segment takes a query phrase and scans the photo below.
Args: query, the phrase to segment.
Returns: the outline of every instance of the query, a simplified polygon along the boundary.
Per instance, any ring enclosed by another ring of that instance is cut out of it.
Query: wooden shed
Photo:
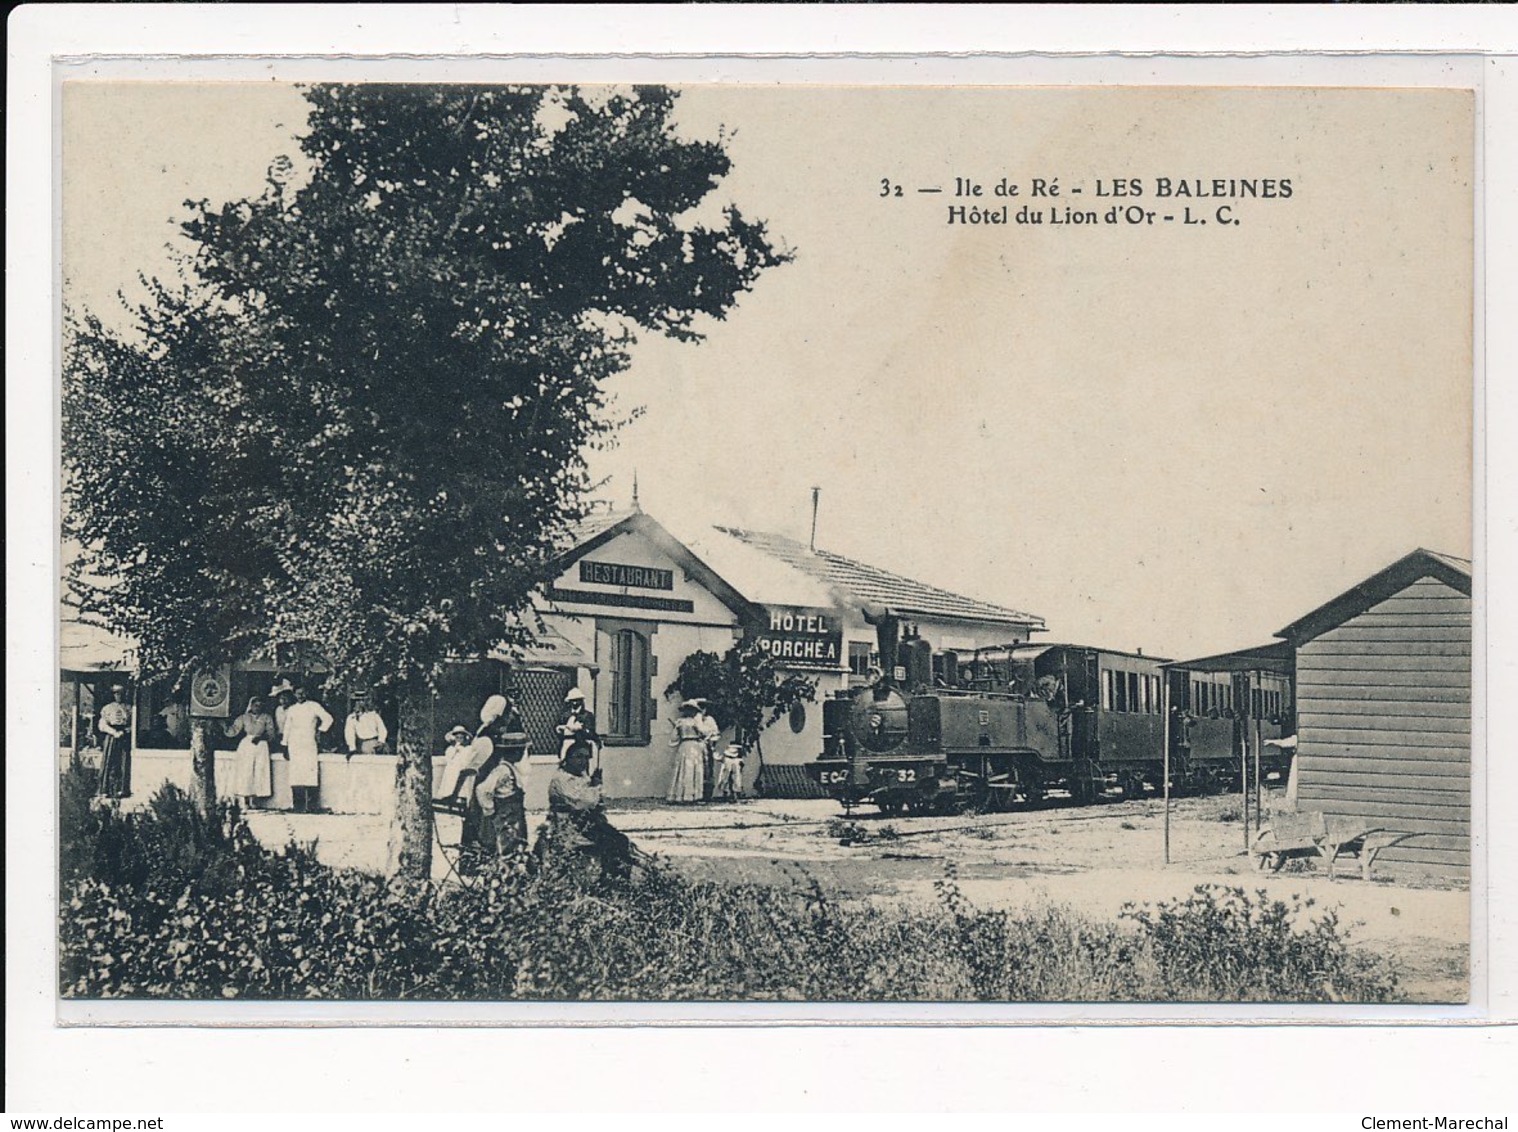
[[[1471,563],[1420,548],[1278,632],[1295,648],[1298,707],[1298,807],[1418,835],[1384,852],[1381,859],[1444,875],[1468,875],[1470,856],[1471,775]]]

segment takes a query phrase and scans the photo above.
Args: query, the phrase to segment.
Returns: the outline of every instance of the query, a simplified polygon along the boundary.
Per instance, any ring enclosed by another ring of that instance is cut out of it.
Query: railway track
[[[1009,827],[1034,828],[1055,824],[1096,821],[1114,816],[1115,811],[1106,807],[1072,806],[982,816],[950,825],[927,825],[920,828],[901,829],[901,822],[930,822],[951,820],[947,818],[836,814],[820,819],[780,819],[765,821],[712,824],[640,827],[625,823],[620,827],[631,837],[666,834],[692,834],[762,830],[820,828],[836,821],[855,822],[866,828],[891,825],[900,839],[941,833]]]

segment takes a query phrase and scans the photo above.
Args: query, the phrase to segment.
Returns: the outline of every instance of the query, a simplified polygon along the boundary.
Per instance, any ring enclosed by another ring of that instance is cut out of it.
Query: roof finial
[[[637,471],[635,468],[633,472],[632,494],[631,505],[634,512],[641,512],[641,506],[639,496],[639,491]]]

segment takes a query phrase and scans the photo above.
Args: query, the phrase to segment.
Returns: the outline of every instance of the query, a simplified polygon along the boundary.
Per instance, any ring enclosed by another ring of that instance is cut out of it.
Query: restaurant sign
[[[581,560],[579,564],[580,582],[603,585],[669,591],[673,589],[674,578],[673,571],[667,569],[603,561]]]
[[[767,607],[765,621],[755,635],[756,646],[782,667],[835,670],[843,667],[843,633],[841,621],[834,612],[804,607]]]

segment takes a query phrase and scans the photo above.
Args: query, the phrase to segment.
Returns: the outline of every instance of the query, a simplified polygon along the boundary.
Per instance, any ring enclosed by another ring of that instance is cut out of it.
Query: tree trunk
[[[424,880],[431,876],[433,831],[431,734],[432,728],[432,699],[429,689],[409,689],[400,699],[400,723],[397,744],[396,795],[396,822],[399,834],[398,871],[403,877]]]
[[[193,775],[192,796],[203,813],[208,816],[212,814],[216,800],[215,747],[211,734],[213,720],[202,718],[194,718],[191,725],[190,745]]]

